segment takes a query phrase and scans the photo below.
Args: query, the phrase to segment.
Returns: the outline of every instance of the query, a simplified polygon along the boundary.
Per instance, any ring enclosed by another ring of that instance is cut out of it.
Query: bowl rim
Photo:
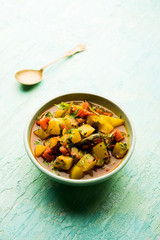
[[[124,111],[122,107],[113,100],[102,95],[101,96],[93,93],[87,92],[88,93],[80,92],[75,92],[77,93],[70,92],[72,93],[68,93],[61,95],[55,96],[54,98],[50,98],[46,100],[37,107],[32,113],[29,117],[25,126],[24,131],[24,143],[27,154],[37,168],[57,182],[70,185],[88,185],[105,181],[106,180],[118,172],[126,165],[130,158],[133,152],[135,145],[136,135],[134,126],[132,121],[130,117],[126,111]],[[55,174],[49,171],[39,164],[35,157],[34,157],[30,147],[30,144],[28,140],[28,131],[30,135],[29,129],[31,122],[36,113],[39,111],[46,105],[50,102],[57,98],[59,98],[64,97],[69,95],[73,95],[74,94],[82,94],[91,95],[97,97],[103,98],[108,101],[110,102],[121,110],[127,118],[129,122],[131,128],[132,134],[132,141],[128,152],[126,156],[122,162],[112,171],[110,173],[95,178],[82,180],[80,179],[71,179],[62,177]]]

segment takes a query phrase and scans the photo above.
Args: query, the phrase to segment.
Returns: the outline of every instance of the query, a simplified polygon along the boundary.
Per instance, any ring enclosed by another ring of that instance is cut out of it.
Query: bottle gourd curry
[[[30,144],[33,154],[38,162],[45,168],[59,176],[74,179],[88,179],[98,177],[107,174],[112,171],[122,162],[124,157],[128,150],[128,142],[129,137],[126,129],[124,120],[121,116],[117,116],[114,112],[104,107],[85,101],[73,101],[71,102],[62,102],[52,107],[37,117],[37,119],[33,125],[31,132]]]

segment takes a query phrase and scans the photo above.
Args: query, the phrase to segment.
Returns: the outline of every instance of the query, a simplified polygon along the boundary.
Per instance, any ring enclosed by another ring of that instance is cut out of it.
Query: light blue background
[[[0,110],[1,114],[0,150],[0,240],[17,239],[32,240],[51,239],[57,240],[66,239],[85,239],[158,240],[160,236],[160,110],[160,1],[154,0],[116,0],[86,1],[82,0],[76,1],[26,0],[0,0]],[[25,153],[23,142],[23,132],[28,116],[47,99],[69,92],[90,92],[113,99],[130,115],[135,125],[137,138],[136,147],[133,155],[126,167],[115,176],[103,184],[82,188],[68,187],[54,183],[39,172],[33,165]],[[60,56],[80,43],[84,43],[88,47],[86,52],[78,54],[73,57],[57,63],[45,71],[43,82],[31,88],[22,86],[15,81],[14,76],[15,72],[21,69],[28,68],[38,69],[55,58]]]

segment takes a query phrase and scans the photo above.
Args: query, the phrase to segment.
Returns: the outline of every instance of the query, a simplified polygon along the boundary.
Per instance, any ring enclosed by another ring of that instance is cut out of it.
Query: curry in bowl
[[[96,178],[109,173],[119,166],[119,165],[123,160],[129,148],[129,136],[124,121],[121,116],[117,116],[115,113],[108,109],[94,103],[85,101],[69,101],[67,102],[62,102],[50,108],[40,115],[34,123],[31,131],[30,144],[32,152],[39,164],[49,171],[61,177],[75,179],[87,179]]]

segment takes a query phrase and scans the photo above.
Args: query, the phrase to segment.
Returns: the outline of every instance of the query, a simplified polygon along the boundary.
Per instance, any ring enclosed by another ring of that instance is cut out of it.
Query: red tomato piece
[[[61,127],[62,131],[64,129],[68,130],[68,129],[64,123],[61,124]]]
[[[53,150],[49,147],[47,147],[42,155],[44,159],[45,158],[48,162],[50,162],[55,159],[55,155],[53,154]]]
[[[46,130],[48,127],[48,122],[50,121],[50,117],[45,117],[47,118],[43,118],[37,121],[37,124],[41,126],[42,129]]]
[[[88,110],[89,110],[89,106],[88,102],[83,102],[82,104],[82,108]]]
[[[124,139],[124,137],[120,131],[116,128],[111,132],[112,137],[113,135],[115,139],[117,142],[118,142]]]
[[[98,108],[96,110],[97,113],[102,114],[102,110]]]
[[[114,115],[112,113],[104,112],[101,114],[112,117]]]

